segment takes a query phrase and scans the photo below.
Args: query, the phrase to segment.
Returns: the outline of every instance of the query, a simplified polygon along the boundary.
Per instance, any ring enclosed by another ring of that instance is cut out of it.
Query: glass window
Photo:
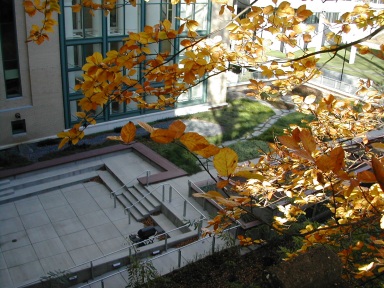
[[[19,120],[11,121],[12,133],[13,134],[17,134],[26,133],[26,124],[25,119],[21,119]]]
[[[180,11],[180,17],[195,20],[199,23],[199,27],[198,30],[207,30],[208,28],[208,19],[209,11],[208,2],[204,0],[197,0],[195,4],[191,4],[187,5],[184,1],[181,2]]]
[[[17,37],[15,22],[15,17],[14,10],[13,1],[5,0],[1,0],[0,23],[0,52],[2,57],[4,73],[4,78],[6,94],[7,98],[21,96],[21,89],[19,67],[18,50],[16,37]]]

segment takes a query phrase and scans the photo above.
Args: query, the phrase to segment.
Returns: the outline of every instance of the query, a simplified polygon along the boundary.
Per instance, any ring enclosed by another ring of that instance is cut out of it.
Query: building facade
[[[175,17],[194,19],[201,24],[198,31],[199,35],[206,35],[220,27],[226,22],[224,18],[211,21],[211,15],[218,15],[210,0],[199,0],[194,4],[188,5],[183,1],[177,5],[172,5],[170,0],[137,1],[137,6],[133,7],[124,0],[118,0],[116,7],[107,17],[102,11],[96,11],[91,15],[89,9],[84,9],[79,13],[73,13],[71,6],[80,2],[76,0],[60,0],[61,12],[57,18],[59,25],[56,32],[49,35],[50,39],[39,46],[33,43],[25,43],[31,25],[40,21],[39,15],[31,18],[26,14],[20,1],[0,0],[2,5],[0,21],[1,28],[0,41],[0,148],[25,142],[52,137],[64,129],[70,128],[77,120],[75,115],[78,110],[78,101],[82,98],[82,94],[73,88],[81,76],[86,57],[98,51],[104,55],[110,50],[118,50],[129,33],[142,31],[146,25],[154,25],[168,18],[177,27],[179,21]],[[162,112],[138,108],[136,103],[128,104],[111,103],[102,111],[96,111],[98,124],[87,129],[88,133],[99,132],[122,126],[129,120],[153,121],[159,119],[206,110],[213,106],[225,104],[225,76],[218,76],[205,81],[179,97],[176,107]],[[180,40],[176,39],[171,43],[163,43],[151,48],[155,51],[168,51],[171,55],[177,53]],[[142,73],[139,67],[137,74],[138,80]]]

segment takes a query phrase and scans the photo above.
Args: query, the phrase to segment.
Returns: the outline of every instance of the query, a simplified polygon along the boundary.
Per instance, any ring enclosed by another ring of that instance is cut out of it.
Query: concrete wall
[[[57,30],[49,35],[50,40],[40,45],[25,42],[28,36],[30,28],[32,24],[40,24],[41,20],[38,15],[32,18],[26,15],[21,2],[16,1],[15,10],[17,26],[17,34],[22,92],[22,96],[8,99],[7,100],[4,89],[0,89],[0,147],[12,144],[16,144],[55,134],[64,128],[63,107],[61,81],[59,43],[59,34]],[[20,119],[25,119],[26,125],[26,133],[16,134],[12,135],[11,121],[16,120],[15,113],[20,113]],[[4,69],[0,69],[2,74]]]

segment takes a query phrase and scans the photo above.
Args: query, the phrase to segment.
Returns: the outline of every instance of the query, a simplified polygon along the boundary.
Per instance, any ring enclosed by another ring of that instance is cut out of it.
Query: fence
[[[64,271],[60,271],[62,275],[66,275],[67,280],[72,281],[74,286],[77,283],[83,283],[89,279],[93,279],[98,276],[109,272],[112,270],[129,264],[129,257],[138,250],[140,246],[140,256],[144,258],[154,254],[158,251],[162,250],[167,251],[171,245],[177,245],[182,242],[197,236],[200,237],[201,233],[202,223],[207,217],[202,213],[176,189],[166,182],[151,190],[148,194],[159,194],[158,199],[161,199],[162,207],[162,211],[165,215],[177,228],[169,230],[161,234],[156,234],[156,241],[150,245],[145,245],[147,240],[136,243],[132,243],[126,242],[125,247],[78,265],[72,267]],[[42,281],[41,279],[18,287],[18,288],[27,287],[41,287]],[[185,217],[189,217],[196,226],[196,231],[191,231],[190,227],[191,223],[185,223]],[[128,223],[130,223],[131,216],[128,209]],[[126,184],[113,192],[117,192],[128,184]],[[178,217],[178,215],[183,215],[183,218]]]
[[[163,275],[172,271],[172,270],[180,268],[188,264],[226,248],[232,247],[237,245],[237,230],[240,226],[238,225],[224,230],[220,236],[204,237],[186,245],[167,252],[142,261],[142,264],[149,262],[151,262],[159,274]],[[105,282],[109,279],[127,271],[128,267],[126,267],[116,272],[97,280],[89,282],[76,288],[84,288],[88,287],[97,288],[104,288]],[[175,265],[166,270],[164,269],[164,263],[172,263]]]

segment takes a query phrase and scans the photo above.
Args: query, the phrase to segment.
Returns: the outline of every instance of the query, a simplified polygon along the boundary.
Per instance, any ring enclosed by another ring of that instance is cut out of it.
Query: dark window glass
[[[20,119],[22,120],[16,120],[11,122],[12,130],[12,134],[15,134],[26,133],[26,126],[25,119]]]

